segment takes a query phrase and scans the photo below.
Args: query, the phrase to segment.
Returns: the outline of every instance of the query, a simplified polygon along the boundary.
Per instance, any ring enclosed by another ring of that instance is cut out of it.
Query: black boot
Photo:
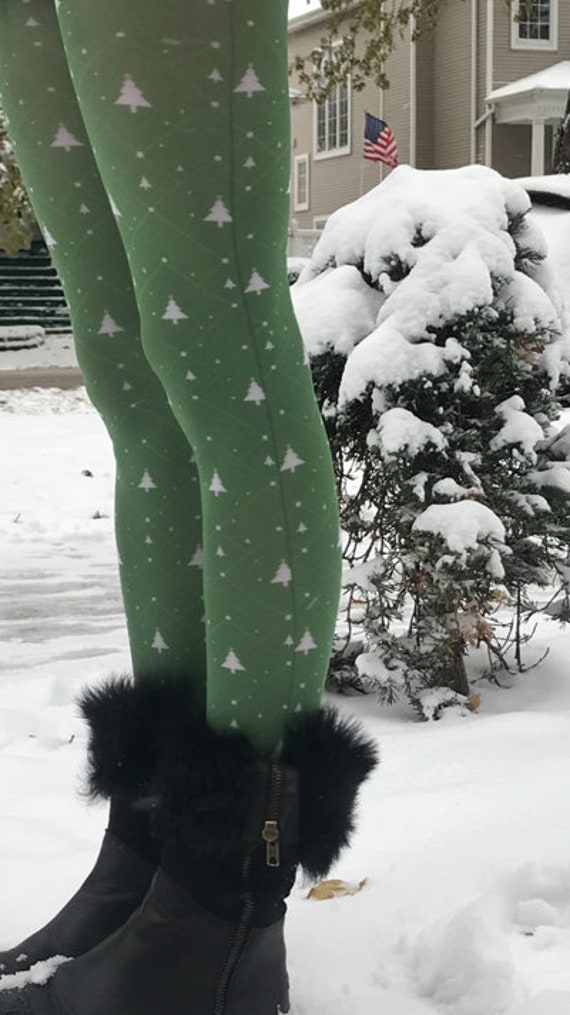
[[[180,716],[170,723],[154,782],[154,821],[163,845],[162,864],[141,907],[120,930],[83,957],[60,967],[45,986],[30,986],[0,994],[0,1015],[203,1015],[272,1015],[289,1010],[283,927],[286,898],[293,884],[298,862],[313,876],[323,876],[349,838],[357,789],[376,763],[376,751],[356,726],[325,710],[301,719],[287,731],[278,761],[259,760],[243,736],[215,734],[205,725]]]
[[[109,824],[94,868],[74,896],[46,926],[10,950],[0,953],[0,976],[23,971],[38,962],[54,956],[76,957],[86,952],[108,936],[124,923],[144,898],[158,865],[159,847],[150,833],[148,810],[140,810],[140,802],[148,797],[149,779],[154,768],[156,746],[154,733],[158,708],[172,707],[170,699],[180,698],[179,692],[154,685],[139,685],[123,679],[110,681],[98,689],[85,691],[79,702],[80,710],[89,727],[88,756],[88,789],[90,797],[110,799]]]

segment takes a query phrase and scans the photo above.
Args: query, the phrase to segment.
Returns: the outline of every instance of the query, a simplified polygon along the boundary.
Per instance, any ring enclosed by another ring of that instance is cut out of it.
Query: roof
[[[485,98],[489,104],[511,96],[521,96],[532,92],[543,91],[570,91],[570,60],[565,60],[557,63],[539,72],[522,78],[494,90]]]
[[[307,13],[302,13],[297,16],[290,17],[288,23],[288,33],[293,34],[311,26],[313,24],[323,22],[330,18],[330,12],[323,11],[321,7],[307,7]]]

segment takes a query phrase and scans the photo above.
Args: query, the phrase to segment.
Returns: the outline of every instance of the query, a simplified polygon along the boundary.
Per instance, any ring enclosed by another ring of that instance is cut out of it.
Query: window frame
[[[313,217],[313,229],[320,231],[323,230],[330,216],[327,214],[325,215],[318,215]]]
[[[313,160],[318,161],[351,154],[352,108],[351,80],[349,75],[345,81],[334,85],[332,90],[323,103],[313,102]],[[337,140],[340,134],[340,98],[339,91],[341,87],[346,87],[347,121],[347,144],[343,146],[327,147],[320,152],[318,145],[318,135],[319,109],[325,109],[325,135],[328,142],[328,131],[329,117],[328,112],[331,96],[335,95],[335,99],[337,107]],[[332,53],[341,43],[332,44],[331,49]]]
[[[294,156],[293,167],[293,203],[294,211],[298,212],[310,210],[310,162],[308,153],[304,153],[299,155]],[[306,197],[305,201],[299,200],[299,169],[300,165],[305,165]]]
[[[516,21],[515,17],[520,7],[521,0],[518,0],[518,7],[516,0],[512,3],[511,14],[511,47],[513,50],[524,51],[532,50],[541,51],[554,51],[558,49],[558,31],[559,9],[558,0],[550,0],[550,30],[548,39],[528,39],[520,37],[520,22]],[[541,2],[541,0],[536,0],[536,2]]]

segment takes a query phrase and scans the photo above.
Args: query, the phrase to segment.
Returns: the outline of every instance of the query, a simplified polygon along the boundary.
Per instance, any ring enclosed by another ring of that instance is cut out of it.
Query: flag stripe
[[[398,166],[398,151],[396,141],[392,129],[382,120],[366,112],[363,157],[369,161],[380,162],[392,168]]]

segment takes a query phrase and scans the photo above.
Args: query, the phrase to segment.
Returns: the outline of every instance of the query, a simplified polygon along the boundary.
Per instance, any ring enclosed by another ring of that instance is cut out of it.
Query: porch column
[[[531,176],[539,176],[544,174],[545,139],[544,120],[532,120],[532,127],[531,158]]]

